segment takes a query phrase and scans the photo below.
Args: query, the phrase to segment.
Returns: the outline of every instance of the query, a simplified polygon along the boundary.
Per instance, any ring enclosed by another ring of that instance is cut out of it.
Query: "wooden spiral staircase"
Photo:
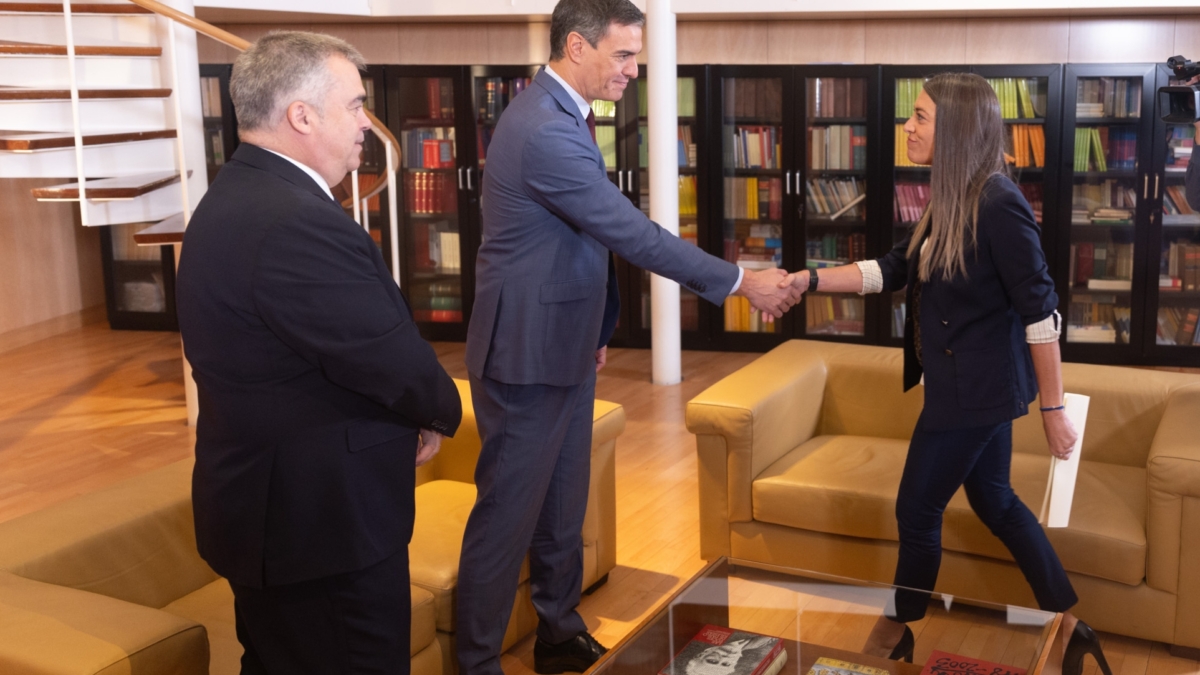
[[[176,23],[242,51],[250,45],[247,41],[156,0],[73,3],[68,0],[58,3],[0,2],[0,155],[0,178],[49,178],[74,176],[76,181],[32,190],[37,200],[78,202],[83,226],[141,224],[133,238],[141,245],[180,243],[193,205],[206,188],[203,153],[188,148],[202,148],[198,86],[195,97],[180,95],[180,83],[194,87],[198,73],[180,78],[176,62],[195,63],[176,54]],[[359,194],[357,176],[352,176],[352,196],[342,204],[360,221],[361,204],[390,186],[393,196],[398,142],[380,121],[368,113],[377,135],[385,145],[388,168],[367,192]],[[395,241],[395,197],[390,200]],[[398,280],[398,261],[393,255],[393,271]],[[192,134],[195,142],[184,142]]]

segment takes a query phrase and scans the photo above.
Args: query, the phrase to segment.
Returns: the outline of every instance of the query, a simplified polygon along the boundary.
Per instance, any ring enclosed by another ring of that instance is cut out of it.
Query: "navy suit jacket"
[[[925,376],[924,424],[935,430],[958,429],[996,424],[1022,416],[1039,392],[1024,328],[1051,315],[1059,303],[1039,239],[1040,230],[1030,207],[1015,184],[1006,177],[995,176],[989,180],[979,204],[976,247],[965,252],[966,273],[949,280],[936,276],[922,286],[920,326],[922,347],[920,363],[916,357],[911,296],[919,267],[919,250],[911,261],[907,256],[909,237],[879,260],[886,292],[906,287],[908,310],[905,327],[904,390],[909,390]]]
[[[467,338],[467,366],[472,375],[511,384],[577,385],[594,372],[596,347],[607,343],[615,323],[614,289],[609,283],[610,250],[638,267],[675,280],[714,304],[722,304],[738,278],[737,266],[709,255],[653,223],[608,179],[601,153],[591,138],[584,116],[563,86],[543,70],[534,79],[532,85],[514,99],[500,120],[490,146],[482,186],[482,241],[476,264],[476,293]],[[606,305],[610,320],[604,323]]]
[[[185,236],[177,279],[178,318],[184,346],[198,389],[199,413],[193,481],[193,504],[199,552],[215,571],[240,585],[254,587],[291,583],[361,569],[384,559],[408,544],[412,532],[415,451],[420,427],[452,435],[461,420],[461,402],[455,385],[418,332],[407,305],[371,238],[301,169],[268,151],[243,142],[198,205]]]

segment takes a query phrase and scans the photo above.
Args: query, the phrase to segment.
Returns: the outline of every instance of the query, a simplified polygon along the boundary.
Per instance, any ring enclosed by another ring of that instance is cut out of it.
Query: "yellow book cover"
[[[825,657],[820,657],[809,670],[807,675],[890,675],[888,670]]]

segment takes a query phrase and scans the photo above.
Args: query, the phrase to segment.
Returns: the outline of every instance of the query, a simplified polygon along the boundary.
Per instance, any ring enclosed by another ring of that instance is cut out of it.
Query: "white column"
[[[645,33],[647,44],[647,66],[652,74],[648,79],[648,140],[651,218],[678,237],[679,227],[677,125],[677,78],[676,17],[671,7],[671,0],[648,0],[647,25]],[[654,384],[667,385],[678,384],[681,380],[680,293],[678,283],[652,274],[651,283],[652,325],[652,380]]]

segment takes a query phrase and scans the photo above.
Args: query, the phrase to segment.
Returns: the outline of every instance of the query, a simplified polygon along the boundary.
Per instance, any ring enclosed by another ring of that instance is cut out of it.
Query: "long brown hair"
[[[997,97],[991,86],[980,75],[963,73],[941,73],[925,81],[924,90],[936,106],[934,144],[929,205],[915,229],[907,253],[911,260],[927,234],[930,242],[920,259],[919,274],[920,281],[927,281],[937,273],[947,280],[960,273],[965,274],[965,250],[976,245],[978,206],[987,182],[995,174],[1007,175],[1004,157],[1006,134]]]

